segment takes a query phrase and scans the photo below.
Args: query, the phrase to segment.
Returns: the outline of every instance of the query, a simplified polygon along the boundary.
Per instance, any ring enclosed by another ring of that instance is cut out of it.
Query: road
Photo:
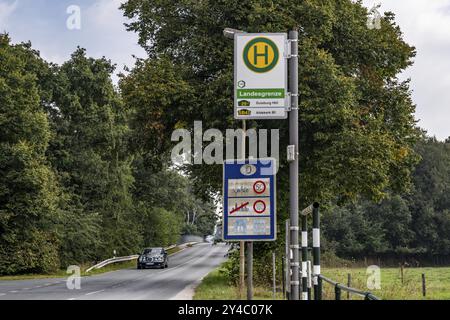
[[[28,280],[0,281],[0,300],[107,300],[111,299],[126,300],[153,300],[188,299],[192,296],[193,288],[208,273],[226,260],[225,255],[229,247],[224,244],[219,244],[215,246],[205,243],[201,243],[188,248],[169,257],[169,269],[151,269],[139,270],[132,268],[81,278],[81,288],[70,290],[67,286],[67,278],[40,279]]]

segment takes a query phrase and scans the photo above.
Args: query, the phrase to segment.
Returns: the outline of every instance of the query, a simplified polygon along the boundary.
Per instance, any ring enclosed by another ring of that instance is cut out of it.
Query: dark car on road
[[[137,269],[154,268],[152,267],[167,268],[168,266],[168,255],[164,248],[158,247],[156,248],[148,248],[144,249],[142,253],[139,256],[137,262]]]

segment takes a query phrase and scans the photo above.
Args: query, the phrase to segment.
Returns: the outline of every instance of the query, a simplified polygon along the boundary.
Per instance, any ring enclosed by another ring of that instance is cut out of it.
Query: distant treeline
[[[425,263],[446,264],[450,263],[450,137],[444,142],[440,142],[433,138],[426,138],[417,143],[415,148],[421,159],[415,168],[412,178],[413,186],[410,193],[397,195],[393,194],[379,203],[362,200],[356,203],[342,207],[331,207],[325,211],[323,219],[324,249],[333,251],[340,257],[359,260],[368,257],[379,257],[383,262],[392,261],[406,261],[411,265]]]
[[[87,58],[83,49],[76,50],[69,61],[60,66],[46,63],[29,44],[12,45],[8,36],[4,34],[0,36],[0,275],[30,272],[50,272],[69,265],[88,263],[111,257],[116,249],[116,255],[126,255],[138,253],[145,246],[162,246],[175,243],[183,232],[203,235],[213,232],[216,212],[211,202],[198,199],[190,190],[188,178],[168,168],[166,163],[145,148],[137,137],[139,130],[146,130],[154,124],[140,118],[133,108],[124,104],[118,89],[114,87],[110,77],[115,68],[108,60]]]

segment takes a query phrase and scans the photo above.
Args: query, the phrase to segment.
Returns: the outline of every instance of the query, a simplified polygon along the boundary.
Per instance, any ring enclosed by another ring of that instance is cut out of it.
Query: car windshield
[[[144,255],[153,254],[151,255],[160,254],[162,253],[162,249],[158,248],[151,248],[149,249],[145,249],[143,253]]]

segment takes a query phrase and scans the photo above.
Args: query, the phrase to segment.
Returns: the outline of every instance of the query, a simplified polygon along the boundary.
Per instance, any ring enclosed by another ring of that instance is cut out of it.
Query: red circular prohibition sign
[[[265,202],[261,200],[258,200],[254,202],[253,207],[254,211],[258,214],[260,214],[264,212],[266,208],[266,206]],[[257,204],[259,203],[262,203],[263,207],[262,205],[262,210],[258,210],[257,208]]]
[[[255,182],[253,186],[253,189],[255,193],[260,194],[264,193],[266,189],[266,185],[263,181],[259,180]],[[262,187],[262,191],[258,191],[256,188],[256,187],[258,184],[262,184],[263,188]]]

